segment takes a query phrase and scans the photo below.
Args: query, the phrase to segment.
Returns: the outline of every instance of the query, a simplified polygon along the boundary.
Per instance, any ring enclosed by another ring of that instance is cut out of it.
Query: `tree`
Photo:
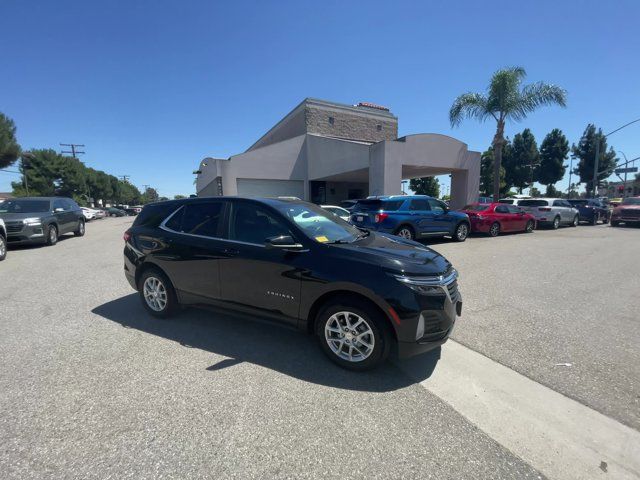
[[[547,186],[547,192],[557,182],[563,178],[567,168],[564,162],[568,157],[570,149],[568,141],[561,130],[556,128],[546,135],[540,147],[540,161],[536,176],[537,181],[542,184]]]
[[[490,196],[493,190],[493,171],[494,159],[493,150],[490,146],[486,151],[482,153],[481,158],[480,187],[480,191],[483,196]],[[505,172],[504,167],[501,167],[500,176],[500,193],[503,194],[509,190],[505,180]],[[505,144],[503,151],[503,157],[507,148],[511,149],[509,144]]]
[[[409,186],[416,194],[423,195],[428,195],[438,199],[439,195],[439,184],[438,180],[434,177],[424,177],[420,178],[415,178],[410,180]]]
[[[545,196],[549,198],[559,198],[563,197],[563,196],[562,192],[556,189],[554,185],[555,184],[548,184],[546,189]]]
[[[527,72],[519,66],[499,70],[493,74],[486,93],[466,93],[456,98],[449,112],[449,118],[452,126],[457,126],[466,118],[474,118],[482,122],[491,117],[496,121],[497,127],[492,143],[495,154],[495,162],[493,190],[494,202],[500,197],[500,170],[502,166],[502,150],[505,143],[504,130],[507,121],[520,121],[541,106],[557,104],[563,107],[566,106],[566,91],[557,86],[539,82],[519,88]]]
[[[145,191],[142,195],[142,200],[143,204],[151,203],[156,202],[159,200],[159,195],[155,189],[151,187],[147,187]]]
[[[533,184],[535,179],[534,173],[539,161],[539,152],[535,138],[528,128],[521,133],[516,134],[513,140],[512,147],[509,155],[505,157],[504,165],[506,181],[507,184],[517,187],[521,195],[523,189]]]
[[[186,198],[188,198],[184,195],[177,194],[179,195],[175,195],[173,199],[176,200],[178,200]]]
[[[530,192],[530,196],[535,197],[539,197],[541,196],[541,192],[535,187],[531,187]]]
[[[6,168],[15,162],[21,153],[21,149],[16,139],[16,128],[14,122],[8,117],[1,113],[0,114],[0,168]]]
[[[571,149],[573,159],[580,159],[573,173],[580,177],[580,183],[586,183],[587,195],[595,196],[595,190],[593,184],[594,164],[595,158],[596,142],[599,142],[599,150],[600,154],[597,179],[598,186],[601,180],[608,178],[613,172],[618,160],[615,151],[612,146],[607,152],[607,141],[601,129],[596,130],[595,125],[589,124],[586,128],[578,144],[573,144]]]
[[[51,149],[36,149],[25,153],[19,169],[23,177],[23,181],[17,182],[12,182],[13,194],[17,196],[23,196],[28,195],[24,184],[28,185],[28,194],[35,196],[52,196],[56,194],[54,181],[57,176],[56,171],[58,164],[60,155],[55,151]]]

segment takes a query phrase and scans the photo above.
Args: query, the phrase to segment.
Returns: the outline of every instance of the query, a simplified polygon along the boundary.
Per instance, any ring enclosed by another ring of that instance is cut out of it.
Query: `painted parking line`
[[[426,389],[439,397],[495,440],[548,477],[554,479],[640,479],[640,433],[586,406],[532,380],[454,341],[449,341],[442,349],[441,358],[431,376],[419,383]],[[420,368],[419,360],[400,362],[398,367],[411,376],[417,378],[416,369]]]

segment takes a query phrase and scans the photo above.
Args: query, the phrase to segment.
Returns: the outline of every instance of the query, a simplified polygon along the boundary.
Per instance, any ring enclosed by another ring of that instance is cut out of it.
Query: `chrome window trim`
[[[205,239],[218,240],[222,241],[254,246],[266,248],[264,244],[259,244],[248,242],[219,237],[215,237],[202,235],[176,231],[166,226],[166,223],[175,215],[181,210],[186,207],[186,205],[182,205],[168,216],[160,225],[159,228],[165,231],[176,234]]]

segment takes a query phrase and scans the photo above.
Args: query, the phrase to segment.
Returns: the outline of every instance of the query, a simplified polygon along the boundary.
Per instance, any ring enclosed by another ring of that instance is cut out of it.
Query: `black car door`
[[[282,235],[293,235],[285,219],[265,207],[250,201],[235,200],[230,202],[229,220],[225,252],[220,262],[221,298],[225,301],[235,305],[259,310],[266,315],[270,314],[287,323],[296,325],[299,308],[301,284],[298,265],[302,252],[292,252],[280,249],[268,249],[265,245],[266,238]]]
[[[219,261],[225,246],[220,240],[226,203],[217,199],[183,205],[161,224],[161,234],[156,238],[141,238],[141,242],[149,242],[148,249],[158,249],[159,254],[154,255],[154,259],[167,273],[177,290],[181,293],[191,294],[206,299],[220,299]]]

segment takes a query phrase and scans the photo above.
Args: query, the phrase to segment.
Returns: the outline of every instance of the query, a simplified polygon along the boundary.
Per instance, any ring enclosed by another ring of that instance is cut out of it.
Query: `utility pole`
[[[124,182],[127,182],[128,184],[128,180],[130,177],[130,175],[122,175],[118,177]]]
[[[567,198],[570,198],[571,192],[571,178],[572,172],[573,156],[570,156],[570,168],[569,181],[569,185],[567,194]]]
[[[597,195],[597,179],[599,172],[598,173],[600,150],[600,140],[598,137],[598,131],[596,131],[596,146],[594,163],[593,186],[593,197],[595,198]],[[630,125],[640,121],[640,117],[612,131],[604,136],[604,140],[605,139],[612,134]]]
[[[85,154],[85,152],[83,151],[77,150],[77,147],[83,147],[84,149],[85,145],[83,144],[65,144],[61,143],[58,145],[65,147],[70,147],[71,151],[61,151],[61,153],[69,153],[71,154],[73,158],[77,158],[78,153],[79,154]]]

